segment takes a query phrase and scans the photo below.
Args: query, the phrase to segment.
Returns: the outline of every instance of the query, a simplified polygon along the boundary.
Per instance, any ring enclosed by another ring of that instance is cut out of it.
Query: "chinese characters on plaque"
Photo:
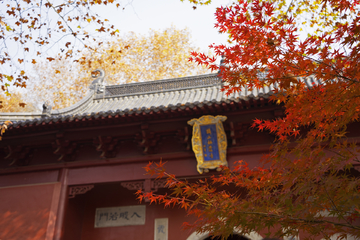
[[[133,225],[145,225],[145,217],[146,205],[139,205],[137,206],[127,206],[107,208],[97,208],[95,216],[95,228],[106,227],[124,226]]]
[[[208,125],[204,125],[200,126],[203,150],[204,161],[218,160],[219,158],[219,151],[217,138],[216,129],[216,125],[214,124],[210,124]]]
[[[197,165],[197,169],[199,173],[207,172],[211,169],[215,169],[220,170],[220,166],[227,166],[226,155],[227,144],[226,135],[222,123],[228,118],[224,116],[213,116],[207,115],[199,118],[188,121],[188,124],[193,126],[192,147],[196,157],[198,163]]]
[[[154,240],[168,240],[168,218],[157,218],[156,220],[155,218],[154,235]]]

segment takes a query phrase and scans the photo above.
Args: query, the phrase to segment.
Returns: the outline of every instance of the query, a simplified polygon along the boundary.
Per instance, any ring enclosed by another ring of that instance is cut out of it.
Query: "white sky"
[[[203,51],[207,52],[208,46],[213,43],[220,44],[225,44],[227,39],[226,35],[221,34],[214,28],[215,18],[214,14],[217,7],[228,4],[230,0],[212,0],[212,4],[205,6],[197,6],[196,10],[192,9],[194,5],[185,0],[182,2],[179,0],[133,0],[126,6],[124,11],[109,7],[99,9],[99,15],[110,20],[108,21],[115,26],[120,32],[122,34],[132,31],[136,33],[146,34],[150,29],[161,30],[169,27],[173,24],[178,29],[188,28],[192,35],[192,42]]]
[[[178,29],[182,29],[186,28],[190,30],[191,34],[191,39],[195,47],[199,47],[201,51],[207,53],[209,45],[213,43],[218,44],[226,44],[227,40],[227,36],[219,33],[217,29],[214,28],[215,20],[214,14],[217,7],[224,6],[232,2],[231,0],[212,0],[212,4],[205,6],[198,5],[195,11],[193,8],[194,4],[189,3],[188,0],[181,1],[179,0],[119,0],[128,3],[118,9],[111,5],[105,6],[98,6],[93,11],[97,13],[103,18],[107,18],[110,24],[115,25],[115,28],[119,29],[121,35],[131,31],[140,34],[147,34],[150,29],[161,30],[174,26]],[[55,54],[58,48],[54,47],[48,54]],[[125,6],[125,10],[121,9]]]

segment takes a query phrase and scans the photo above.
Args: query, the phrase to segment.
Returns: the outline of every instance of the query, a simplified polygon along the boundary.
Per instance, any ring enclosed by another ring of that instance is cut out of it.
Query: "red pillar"
[[[46,240],[60,240],[63,232],[64,217],[66,204],[68,199],[68,188],[67,184],[68,178],[68,169],[61,169],[59,173],[58,181],[54,188],[52,200],[49,217],[47,231],[46,236]]]

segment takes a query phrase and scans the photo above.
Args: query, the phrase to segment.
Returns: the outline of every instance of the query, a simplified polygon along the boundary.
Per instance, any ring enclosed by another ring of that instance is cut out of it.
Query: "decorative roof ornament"
[[[220,78],[222,77],[220,75],[222,70],[220,69],[223,67],[225,67],[225,62],[224,64],[225,60],[225,56],[223,55],[221,55],[220,66],[219,64],[219,69],[218,73]]]
[[[105,88],[104,78],[105,76],[105,71],[101,69],[97,69],[93,71],[92,70],[91,77],[96,79],[91,83],[89,88],[92,90],[94,90],[95,93],[103,93]]]
[[[49,117],[51,117],[51,111],[52,107],[49,103],[49,101],[46,101],[43,105],[42,118]]]

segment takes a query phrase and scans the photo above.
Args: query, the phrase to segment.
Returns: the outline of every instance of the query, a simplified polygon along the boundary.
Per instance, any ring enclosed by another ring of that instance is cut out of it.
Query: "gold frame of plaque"
[[[219,171],[221,170],[220,166],[227,166],[228,164],[226,159],[227,141],[225,132],[222,124],[228,117],[219,115],[217,116],[206,115],[196,119],[192,119],[186,123],[193,126],[192,146],[197,162],[197,169],[200,174],[207,172],[211,169],[216,169]]]

